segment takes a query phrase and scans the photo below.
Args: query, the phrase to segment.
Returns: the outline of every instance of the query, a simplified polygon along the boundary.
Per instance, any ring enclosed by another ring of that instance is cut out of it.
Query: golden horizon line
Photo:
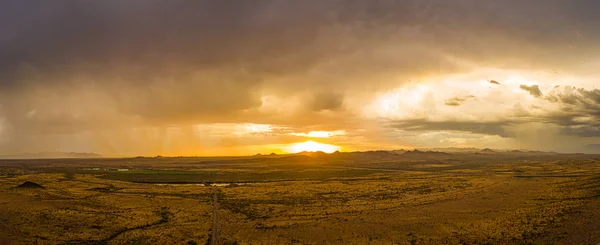
[[[499,153],[509,153],[513,152],[530,153],[542,153],[565,154],[582,154],[599,155],[591,153],[570,152],[543,151],[523,149],[504,149],[496,148],[492,149],[488,148],[462,147],[419,148],[408,147],[404,148],[386,150],[382,149],[360,150],[348,151],[340,150],[330,153],[319,151],[306,151],[293,153],[289,152],[281,153],[277,153],[273,152],[269,153],[246,154],[232,155],[171,155],[157,154],[153,156],[145,155],[106,155],[89,152],[46,152],[47,153],[76,154],[93,154],[98,156],[82,157],[46,157],[48,158],[38,157],[27,158],[26,155],[32,155],[42,153],[44,152],[34,153],[8,154],[0,155],[0,159],[108,159],[141,158],[228,158],[265,156],[274,155],[281,156],[292,155],[296,155],[304,153],[316,153],[321,152],[329,155],[337,152],[342,153],[357,153],[380,152],[405,151],[423,151],[444,152],[443,149],[461,149],[466,150],[471,149],[476,150],[476,152],[488,149],[496,151]],[[20,155],[25,157],[16,157]],[[461,152],[453,152],[457,154]],[[467,153],[468,151],[463,152]]]

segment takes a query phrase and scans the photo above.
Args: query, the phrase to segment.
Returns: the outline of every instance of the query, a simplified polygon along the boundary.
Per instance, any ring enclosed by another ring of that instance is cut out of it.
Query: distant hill
[[[100,158],[103,156],[95,153],[88,153],[66,152],[40,152],[38,153],[27,153],[7,155],[0,155],[0,159],[49,159],[70,158]]]
[[[406,159],[415,159],[415,160],[419,159],[424,160],[424,159],[431,160],[436,160],[447,159],[458,153],[450,153],[435,151],[426,151],[416,150],[416,149],[412,151],[408,151],[402,155],[400,156]]]
[[[389,152],[393,154],[401,155],[407,152],[407,150],[402,149],[400,150],[393,150]]]
[[[408,151],[403,154],[404,155],[448,155],[449,153],[437,151],[423,151],[415,149],[416,150],[410,151]]]
[[[480,153],[497,153],[497,152],[489,148],[486,148],[482,150],[481,149]]]
[[[469,147],[470,148],[456,147],[448,147],[444,148],[418,148],[417,150],[429,152],[436,152],[455,153],[475,153],[480,151],[480,149]]]
[[[327,156],[328,154],[324,152],[320,151],[313,152],[303,151],[304,152],[300,152],[293,155],[297,155],[306,156],[315,157],[320,157]]]
[[[474,154],[506,154],[510,153],[515,154],[552,154],[557,152],[531,151],[533,150],[500,149],[495,149],[487,148],[483,149],[473,148],[465,148],[450,147],[446,148],[420,148],[416,150],[423,152],[440,152],[451,153]]]

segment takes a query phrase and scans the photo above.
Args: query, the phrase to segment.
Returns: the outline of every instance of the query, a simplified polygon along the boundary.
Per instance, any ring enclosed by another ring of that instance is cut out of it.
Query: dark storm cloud
[[[584,126],[566,126],[561,129],[561,133],[567,135],[572,135],[582,137],[600,137],[600,126],[582,125]]]
[[[295,7],[293,2],[285,6],[295,9],[283,18],[276,10],[284,5],[262,1],[251,2],[223,1],[174,2],[170,1],[86,1],[26,2],[2,2],[0,15],[6,28],[2,35],[0,74],[0,103],[9,108],[6,115],[15,128],[58,131],[57,127],[75,130],[80,127],[97,127],[83,121],[104,121],[126,116],[144,118],[148,120],[177,122],[183,119],[206,121],[227,121],[235,113],[262,105],[256,92],[264,76],[301,71],[316,58],[303,54],[305,45],[315,38],[317,24],[298,24],[317,12],[311,5]],[[100,91],[95,101],[81,100],[81,93]],[[89,108],[74,108],[75,101]],[[103,104],[101,110],[93,110],[95,104]],[[298,52],[289,53],[291,46]],[[34,110],[36,115],[25,116]]]
[[[490,85],[491,84],[500,85],[500,83],[498,81],[494,80],[489,80]]]
[[[118,126],[128,127],[190,123],[269,121],[269,116],[249,113],[261,107],[265,90],[282,98],[309,91],[301,105],[314,112],[325,110],[343,112],[346,91],[371,92],[396,86],[413,76],[438,75],[471,69],[463,63],[499,67],[559,67],[564,70],[577,70],[583,62],[598,56],[594,48],[599,40],[597,29],[600,18],[594,11],[600,4],[593,1],[570,1],[548,0],[541,1],[417,0],[400,1],[390,0],[322,0],[288,1],[265,0],[247,1],[228,0],[210,1],[149,1],[143,0],[121,1],[35,1],[0,0],[0,122],[4,135],[10,134],[14,148],[18,138],[22,145],[33,144],[38,133],[62,135],[78,132],[91,132]],[[302,120],[290,118],[276,122],[310,124],[311,115],[303,115]],[[567,104],[578,99],[566,96],[556,99]]]
[[[8,82],[22,81],[14,74],[22,65],[29,65],[46,75],[59,76],[75,72],[116,75],[130,82],[145,83],[148,77],[161,76],[171,77],[198,70],[225,66],[229,69],[243,69],[251,74],[259,76],[305,71],[323,60],[341,58],[351,66],[353,53],[377,64],[347,71],[385,69],[385,65],[396,70],[407,65],[400,60],[378,55],[376,44],[421,41],[432,50],[469,57],[485,63],[484,56],[523,51],[506,40],[494,41],[494,33],[519,41],[534,41],[538,44],[555,46],[557,52],[578,52],[571,48],[565,49],[564,44],[574,45],[576,49],[598,35],[591,32],[589,21],[597,21],[596,17],[588,13],[596,4],[585,1],[476,1],[472,0],[452,1],[260,1],[245,2],[227,0],[223,1],[29,1],[3,1],[0,12],[3,25],[1,53],[3,58],[0,69],[12,77]],[[420,51],[408,59],[413,61],[427,53]],[[574,30],[585,36],[587,40],[579,40]],[[436,54],[425,62],[441,59]]]
[[[415,119],[413,120],[407,120],[392,122],[390,126],[397,129],[407,131],[455,131],[479,134],[496,135],[503,137],[515,137],[505,129],[516,122],[510,121],[475,122],[467,121],[432,121],[421,119]]]
[[[596,137],[600,136],[600,89],[589,90],[569,86],[562,88],[556,88],[544,98],[560,107],[560,111],[550,114],[547,118],[548,121],[562,126],[562,134],[575,135],[581,137]]]
[[[526,91],[533,96],[539,98],[543,96],[543,95],[538,85],[526,86],[528,85],[520,85],[520,89]]]
[[[573,107],[581,109],[600,110],[600,89],[587,90],[583,88],[578,88],[570,86],[566,86],[561,91],[560,87],[554,89],[552,93],[546,96],[546,99],[551,102],[559,104],[563,106]]]

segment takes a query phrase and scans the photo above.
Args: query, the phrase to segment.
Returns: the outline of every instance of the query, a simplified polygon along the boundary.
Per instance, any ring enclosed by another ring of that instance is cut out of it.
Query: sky
[[[600,2],[583,0],[500,0],[254,0],[184,1],[174,0],[86,1],[0,0],[0,154],[53,151],[93,152],[109,156],[159,155],[174,156],[244,155],[295,152],[306,150],[351,151],[451,147],[467,147],[600,153],[600,47],[600,14]]]

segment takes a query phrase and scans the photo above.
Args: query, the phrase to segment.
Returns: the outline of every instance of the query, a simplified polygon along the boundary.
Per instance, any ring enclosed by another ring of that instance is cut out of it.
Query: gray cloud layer
[[[568,87],[557,87],[550,91],[548,95],[544,96],[537,85],[533,86],[529,86],[521,85],[520,88],[527,91],[541,102],[550,102],[553,107],[545,110],[542,114],[534,114],[530,112],[524,112],[506,119],[483,122],[450,120],[440,121],[434,121],[423,119],[398,120],[391,123],[390,127],[407,131],[436,131],[441,130],[466,132],[471,133],[491,135],[497,135],[503,137],[515,137],[516,135],[512,132],[515,127],[532,123],[542,123],[559,127],[561,134],[566,135],[588,138],[600,136],[600,89],[595,89],[589,90],[567,86]],[[454,106],[458,106],[465,100],[459,97],[446,100],[446,105]]]
[[[600,136],[600,89],[587,90],[582,88],[569,87],[565,87],[562,89],[557,89],[543,99],[558,105],[561,107],[561,113],[557,113],[548,119],[549,121],[563,126],[562,132],[565,134],[576,135],[582,137],[596,137]]]
[[[420,119],[418,120],[408,120],[395,122],[391,124],[392,127],[408,131],[438,131],[442,130],[447,131],[459,131],[480,134],[497,135],[503,137],[515,137],[506,130],[513,122],[509,121],[480,122],[462,121],[443,121],[439,122]]]

